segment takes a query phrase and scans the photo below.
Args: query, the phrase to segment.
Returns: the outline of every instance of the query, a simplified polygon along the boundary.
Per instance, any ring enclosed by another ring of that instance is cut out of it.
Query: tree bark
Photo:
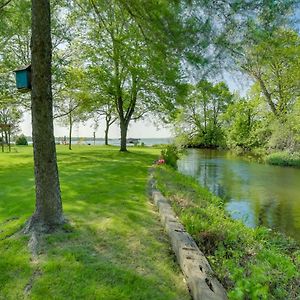
[[[73,123],[72,116],[72,112],[70,112],[69,115],[69,150],[72,150],[72,131]]]
[[[50,231],[61,225],[64,221],[58,172],[55,143],[53,128],[53,113],[51,75],[52,47],[51,38],[50,5],[49,0],[32,0],[32,40],[31,44],[32,66],[32,92],[31,96],[32,112],[32,131],[34,154],[34,165],[35,181],[36,203],[35,211],[28,223],[25,232],[33,230],[44,231]]]
[[[4,152],[4,138],[3,129],[1,132],[1,144],[2,152]]]
[[[105,134],[105,145],[108,145],[108,137],[109,129],[110,125],[111,117],[110,115],[106,115],[105,119],[106,123]]]
[[[9,152],[11,152],[11,127],[9,127],[8,136],[8,142]]]
[[[123,152],[127,152],[127,133],[128,125],[125,120],[120,120],[120,126],[121,136],[120,151]]]
[[[8,145],[9,142],[7,141],[9,140],[8,137],[8,130],[4,130],[5,143]]]
[[[205,97],[204,99],[203,107],[204,117],[204,131],[206,134],[207,130],[207,102]]]
[[[110,127],[106,126],[105,133],[105,144],[107,147],[108,143],[108,136],[109,128]]]
[[[277,111],[276,106],[272,100],[272,96],[271,95],[267,89],[266,84],[265,86],[264,82],[260,76],[256,76],[256,80],[257,79],[259,83],[263,93],[266,98],[267,102],[269,105],[274,115],[277,117],[279,116]]]
[[[129,105],[124,117],[123,106],[117,110],[122,112],[121,114],[119,113],[120,126],[121,136],[121,144],[120,151],[122,152],[126,152],[127,150],[126,144],[127,140],[127,136],[128,126],[130,122],[135,109],[136,104],[137,100],[138,89],[137,87],[138,79],[135,73],[132,73],[132,78],[131,97]]]

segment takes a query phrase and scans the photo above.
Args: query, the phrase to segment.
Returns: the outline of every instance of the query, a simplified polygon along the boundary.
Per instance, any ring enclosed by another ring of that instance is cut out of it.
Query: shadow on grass
[[[170,254],[168,243],[156,215],[151,208],[146,195],[148,168],[159,154],[159,150],[140,150],[122,154],[116,149],[100,147],[96,148],[74,147],[75,151],[69,152],[59,148],[58,155],[64,211],[71,224],[67,233],[58,232],[47,236],[40,258],[39,266],[32,265],[26,247],[27,237],[13,237],[0,241],[0,254],[7,261],[0,266],[0,289],[7,299],[24,299],[24,288],[38,267],[40,274],[33,280],[30,297],[36,299],[190,299],[180,273]],[[3,231],[8,232],[8,223],[11,231],[18,228],[33,211],[34,202],[33,177],[28,176],[32,170],[29,166],[14,177],[15,183],[7,179],[6,183],[16,188],[5,187],[3,192],[9,203],[2,201],[0,211],[0,223],[15,215],[20,218],[5,223]],[[13,257],[18,257],[19,262],[14,263]]]

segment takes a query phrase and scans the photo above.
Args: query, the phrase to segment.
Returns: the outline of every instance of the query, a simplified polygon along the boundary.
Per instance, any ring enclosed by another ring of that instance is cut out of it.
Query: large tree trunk
[[[124,120],[120,120],[120,124],[121,138],[120,151],[123,152],[127,152],[127,133],[128,125]]]
[[[64,222],[57,164],[55,142],[53,128],[52,94],[51,79],[51,68],[52,52],[50,24],[50,5],[49,0],[32,0],[32,43],[31,47],[32,63],[32,93],[31,97],[32,105],[32,132],[34,151],[34,166],[36,193],[36,207],[34,215],[30,218],[26,231],[32,230],[47,231],[52,230]]]

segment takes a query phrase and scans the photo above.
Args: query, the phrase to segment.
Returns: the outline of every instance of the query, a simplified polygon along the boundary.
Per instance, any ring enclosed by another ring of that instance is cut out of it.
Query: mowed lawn
[[[71,152],[64,146],[58,146],[58,159],[64,211],[70,225],[65,226],[64,231],[46,235],[37,258],[32,258],[28,250],[28,237],[20,234],[20,230],[34,209],[34,187],[32,147],[19,147],[15,153],[0,153],[0,299],[119,299],[146,299],[190,299],[183,277],[176,264],[167,239],[154,208],[148,200],[147,191],[148,168],[159,155],[159,149],[143,148],[130,148],[131,153],[120,153],[116,147],[75,146]]]

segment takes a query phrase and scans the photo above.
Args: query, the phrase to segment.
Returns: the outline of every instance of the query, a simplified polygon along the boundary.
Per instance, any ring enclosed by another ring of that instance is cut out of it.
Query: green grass
[[[65,230],[45,236],[38,259],[32,259],[27,247],[28,237],[18,233],[34,209],[34,188],[32,147],[18,147],[18,153],[0,153],[0,299],[10,300],[21,299],[135,299],[189,299],[189,295],[169,247],[168,240],[163,231],[156,213],[148,200],[146,189],[148,177],[148,168],[161,152],[157,149],[139,148],[133,149],[131,153],[121,153],[115,147],[100,147],[76,146],[71,152],[62,146],[58,146],[58,159],[64,212],[69,221],[69,225],[65,226]]]
[[[288,152],[284,151],[282,152],[277,152],[267,155],[265,158],[266,163],[273,165],[284,166],[300,167],[300,153],[294,153],[292,154]]]
[[[277,233],[262,227],[254,229],[245,227],[240,221],[234,221],[225,213],[223,201],[198,184],[194,179],[185,176],[168,167],[158,167],[155,172],[155,176],[158,183],[158,188],[170,199],[175,210],[187,230],[193,237],[201,249],[208,258],[216,275],[228,291],[229,299],[258,299],[274,300],[285,299],[299,299],[300,295],[300,247],[296,242]]]

